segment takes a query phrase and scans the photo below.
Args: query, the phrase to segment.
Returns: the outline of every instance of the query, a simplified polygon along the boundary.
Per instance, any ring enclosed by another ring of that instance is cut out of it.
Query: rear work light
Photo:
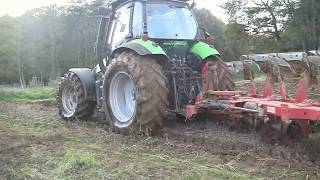
[[[145,42],[146,41],[149,39],[148,33],[146,32],[142,34],[142,38]]]

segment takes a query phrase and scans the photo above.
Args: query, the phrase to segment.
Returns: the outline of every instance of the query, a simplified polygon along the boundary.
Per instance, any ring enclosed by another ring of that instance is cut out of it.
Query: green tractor
[[[58,99],[59,115],[65,119],[84,119],[101,113],[115,131],[126,133],[143,133],[148,134],[155,133],[161,129],[168,114],[173,113],[186,117],[186,108],[188,104],[194,103],[200,94],[209,90],[216,91],[228,91],[234,89],[231,73],[212,44],[212,38],[204,29],[199,27],[192,11],[194,3],[187,0],[117,0],[110,2],[107,6],[99,8],[101,20],[96,42],[97,64],[94,68],[72,68],[63,77],[59,86]]]

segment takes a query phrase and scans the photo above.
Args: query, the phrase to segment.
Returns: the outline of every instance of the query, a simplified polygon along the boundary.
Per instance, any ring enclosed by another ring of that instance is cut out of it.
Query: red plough
[[[207,91],[198,97],[195,103],[186,107],[186,114],[188,119],[194,119],[199,114],[203,112],[209,112],[215,114],[222,114],[237,118],[239,120],[250,120],[254,128],[268,124],[268,123],[272,125],[279,124],[278,128],[282,133],[286,133],[291,124],[297,125],[300,129],[303,136],[307,137],[312,130],[311,124],[320,122],[320,109],[319,102],[307,98],[308,88],[308,76],[304,75],[300,80],[298,89],[295,98],[291,99],[287,97],[284,83],[282,81],[279,86],[280,98],[276,98],[273,92],[271,82],[271,76],[268,76],[262,93],[260,95],[257,91],[255,82],[251,80],[250,95],[246,95],[245,93],[237,91]]]

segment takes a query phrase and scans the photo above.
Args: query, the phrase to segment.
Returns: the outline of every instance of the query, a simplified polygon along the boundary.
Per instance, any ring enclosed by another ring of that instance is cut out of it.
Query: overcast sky
[[[68,4],[68,0],[0,0],[0,15],[8,14],[14,16],[19,16],[23,14],[26,10],[30,10],[34,8],[39,8],[39,7],[51,5],[51,4],[64,5]],[[217,17],[225,22],[227,22],[227,17],[224,13],[223,9],[219,7],[220,4],[226,0],[195,0],[197,4],[197,8],[205,8],[210,9],[213,14]],[[92,0],[86,0],[89,2]]]

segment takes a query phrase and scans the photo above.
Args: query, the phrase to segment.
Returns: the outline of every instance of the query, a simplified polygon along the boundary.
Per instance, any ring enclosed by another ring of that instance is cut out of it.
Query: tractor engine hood
[[[190,54],[192,54],[198,57],[202,60],[204,60],[209,57],[212,56],[220,56],[220,53],[216,50],[214,46],[200,41],[188,40],[152,40],[155,42],[162,48],[169,58],[180,59],[182,59],[181,60],[185,58]]]

